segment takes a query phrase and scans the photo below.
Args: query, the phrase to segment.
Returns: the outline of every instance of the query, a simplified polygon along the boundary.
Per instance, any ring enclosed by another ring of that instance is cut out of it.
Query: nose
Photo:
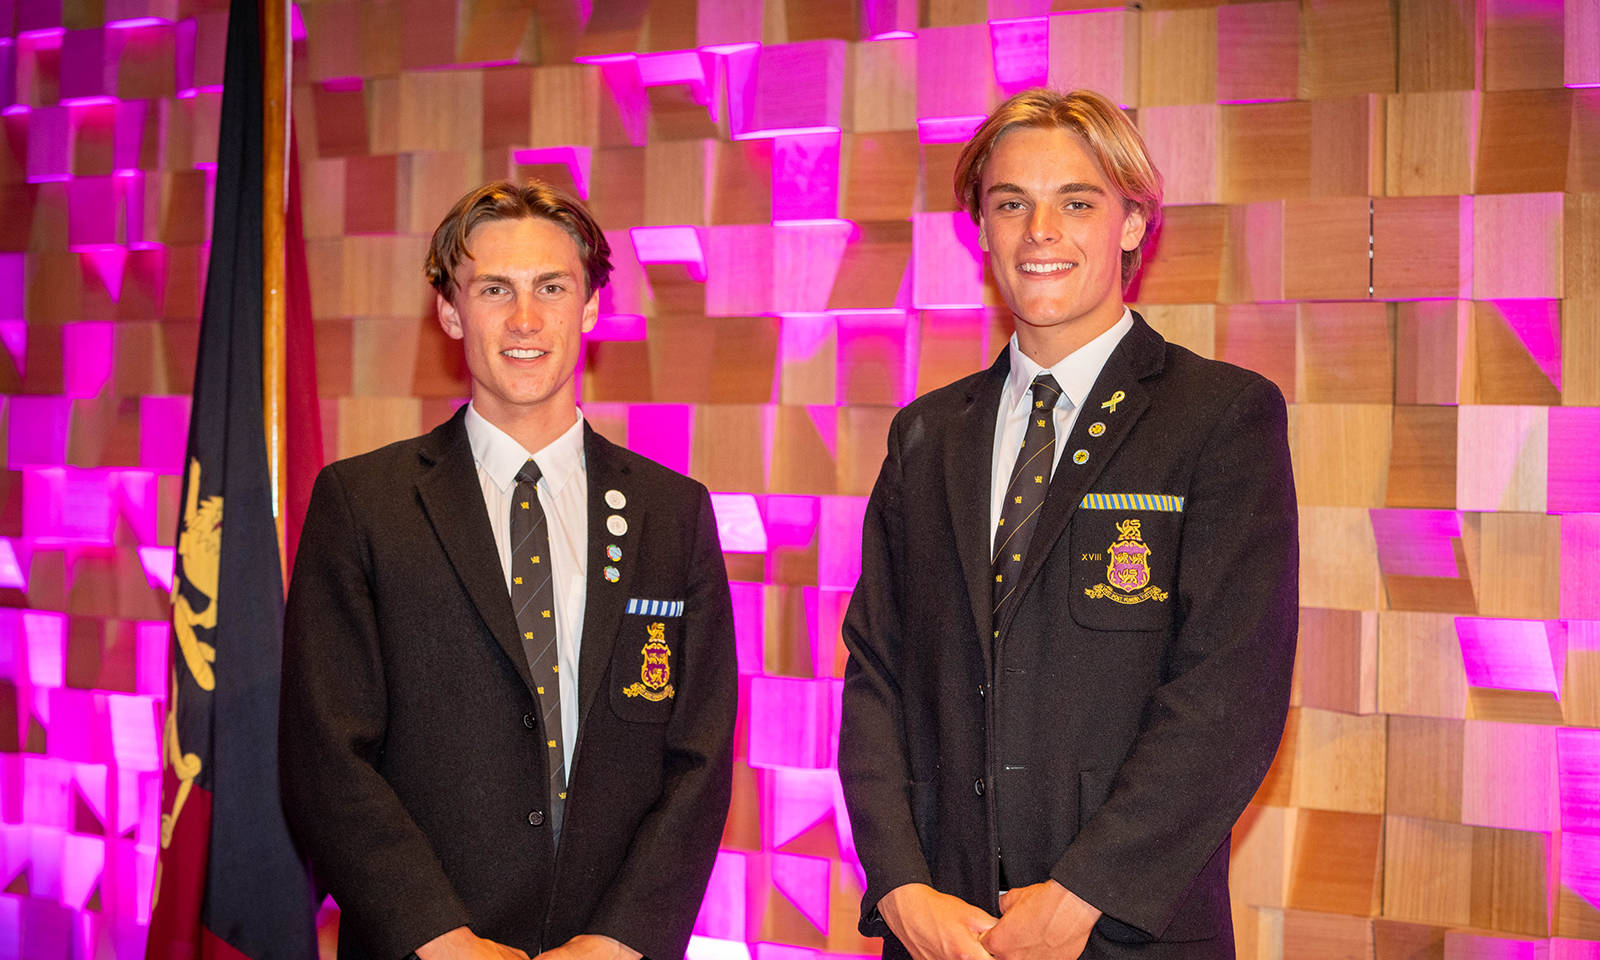
[[[1059,239],[1060,231],[1056,211],[1047,204],[1036,205],[1028,218],[1027,237],[1029,241],[1037,244],[1052,243]]]
[[[516,303],[508,322],[508,326],[517,333],[537,333],[542,327],[542,322],[537,308],[536,299],[531,295],[518,295]]]

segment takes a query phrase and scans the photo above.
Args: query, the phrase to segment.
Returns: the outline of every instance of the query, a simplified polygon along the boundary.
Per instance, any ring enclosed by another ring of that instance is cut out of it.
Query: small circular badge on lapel
[[[606,581],[616,583],[620,578],[620,572],[616,566],[605,566],[603,573]]]
[[[1091,437],[1099,437],[1104,434],[1106,427],[1103,422],[1095,422],[1088,428],[1088,432]]]
[[[620,536],[625,535],[628,529],[627,521],[621,516],[616,514],[612,514],[607,518],[606,523],[607,528],[610,533],[615,536]]]
[[[1073,455],[1073,463],[1081,465],[1087,462],[1089,458],[1089,454],[1087,450],[1083,449],[1078,449]]]
[[[619,510],[626,506],[627,501],[626,498],[619,490],[611,489],[605,493],[604,498],[607,506],[615,510]]]
[[[606,554],[607,558],[614,562],[622,560],[622,552],[619,546],[615,544],[611,544],[606,547]]]

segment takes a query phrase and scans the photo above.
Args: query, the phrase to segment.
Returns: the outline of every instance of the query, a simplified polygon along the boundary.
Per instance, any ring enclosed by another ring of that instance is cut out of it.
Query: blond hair
[[[1129,211],[1140,210],[1147,226],[1139,247],[1122,253],[1122,281],[1125,288],[1141,266],[1143,248],[1150,243],[1161,218],[1162,178],[1151,159],[1144,140],[1126,114],[1113,102],[1094,91],[1080,90],[1064,94],[1044,88],[1035,88],[1016,94],[997,107],[975,133],[958,158],[954,179],[955,196],[976,223],[980,220],[982,171],[999,138],[1014,127],[1065,129],[1081,138]]]

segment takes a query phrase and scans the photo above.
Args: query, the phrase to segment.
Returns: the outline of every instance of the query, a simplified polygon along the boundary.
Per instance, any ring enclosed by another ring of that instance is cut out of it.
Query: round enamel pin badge
[[[616,514],[612,514],[607,519],[606,523],[607,529],[612,535],[619,536],[625,535],[628,529],[627,521],[621,516]]]
[[[624,508],[627,502],[626,498],[619,490],[611,489],[606,492],[604,497],[607,506],[615,510]]]
[[[616,566],[605,566],[603,573],[606,581],[616,583],[620,578],[620,572]]]
[[[1104,434],[1106,427],[1103,422],[1095,422],[1088,428],[1088,432],[1091,437],[1098,437]]]
[[[615,544],[611,544],[606,547],[606,554],[607,558],[614,562],[622,560],[622,552],[619,546]]]
[[[1089,458],[1089,454],[1087,450],[1083,449],[1078,449],[1073,455],[1073,463],[1081,465],[1087,462]]]

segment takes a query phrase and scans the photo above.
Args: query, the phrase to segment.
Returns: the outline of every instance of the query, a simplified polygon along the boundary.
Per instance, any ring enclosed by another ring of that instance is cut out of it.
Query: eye
[[[1012,199],[1001,201],[996,207],[996,211],[1015,211],[1023,209],[1024,206],[1021,200]]]
[[[1067,209],[1077,211],[1085,211],[1092,208],[1092,204],[1087,201],[1081,200],[1070,200],[1065,205]]]
[[[554,282],[544,284],[540,289],[540,293],[550,296],[558,295],[566,290],[562,284]]]
[[[502,285],[498,284],[488,284],[481,288],[480,292],[486,296],[500,296],[507,292],[506,288]]]

